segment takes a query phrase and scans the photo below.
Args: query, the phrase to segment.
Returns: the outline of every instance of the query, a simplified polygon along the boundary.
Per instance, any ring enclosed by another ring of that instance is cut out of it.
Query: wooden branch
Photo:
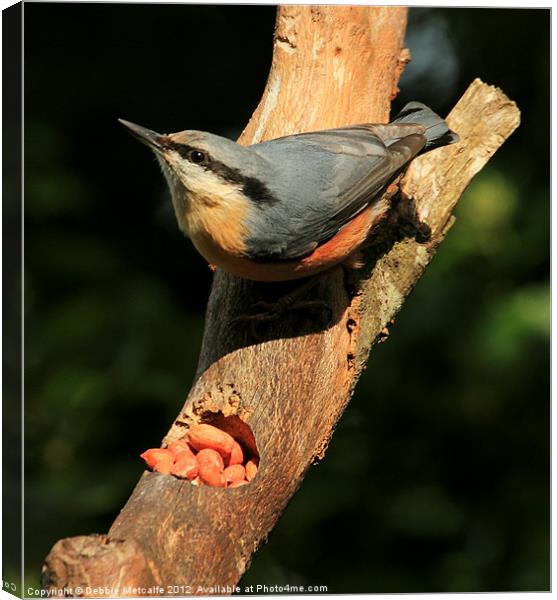
[[[252,330],[232,321],[258,299],[275,297],[289,287],[283,284],[254,284],[217,271],[208,304],[205,333],[195,382],[183,408],[166,437],[165,443],[182,436],[187,426],[204,419],[231,417],[239,435],[256,447],[261,459],[258,474],[250,484],[236,489],[197,487],[169,476],[146,471],[107,536],[86,536],[58,541],[46,559],[43,584],[52,594],[57,588],[81,586],[83,595],[98,596],[111,594],[86,590],[86,586],[116,589],[119,595],[145,595],[161,593],[157,586],[188,586],[174,590],[179,594],[232,592],[212,586],[234,586],[246,569],[255,550],[264,541],[313,462],[322,457],[336,423],[347,404],[373,344],[398,310],[436,251],[452,221],[451,212],[467,184],[519,124],[519,110],[502,92],[475,80],[450,115],[449,123],[462,137],[458,145],[437,150],[415,160],[402,182],[399,208],[416,210],[431,229],[431,239],[424,245],[409,237],[396,242],[395,230],[385,225],[384,250],[378,258],[377,244],[366,250],[367,266],[353,275],[336,268],[322,278],[317,293],[331,308],[332,313],[295,311]],[[272,68],[263,98],[241,138],[243,144],[295,132],[366,121],[386,121],[399,76],[407,55],[401,50],[407,12],[400,8],[387,8],[295,6],[279,8]]]

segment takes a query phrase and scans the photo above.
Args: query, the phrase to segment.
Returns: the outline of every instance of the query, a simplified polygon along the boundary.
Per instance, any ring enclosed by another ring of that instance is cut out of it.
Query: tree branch
[[[389,190],[398,206],[377,236],[379,240],[365,250],[366,267],[350,274],[337,267],[321,278],[316,295],[331,307],[331,314],[294,311],[253,331],[233,321],[258,299],[271,299],[289,289],[289,284],[256,284],[216,271],[208,305],[205,331],[196,379],[183,408],[166,437],[166,443],[183,436],[188,426],[201,420],[228,419],[248,445],[256,446],[261,459],[258,474],[250,484],[233,490],[194,485],[153,471],[145,473],[107,535],[60,540],[51,550],[44,568],[45,588],[100,586],[117,588],[120,595],[144,595],[161,593],[152,586],[188,586],[191,593],[211,593],[210,586],[236,584],[246,569],[256,548],[263,542],[301,482],[310,464],[322,457],[337,422],[347,404],[374,342],[380,337],[427,266],[452,223],[452,210],[470,180],[519,124],[519,110],[502,92],[475,80],[451,114],[448,123],[462,136],[460,144],[437,150],[415,160],[401,184],[400,196],[395,188]],[[368,121],[386,121],[398,78],[408,55],[401,49],[407,16],[404,8],[295,6],[278,9],[273,63],[264,95],[239,142],[248,143],[291,133]],[[432,237],[425,244],[400,233],[415,233],[415,211],[430,228]],[[140,586],[135,591],[124,586]]]

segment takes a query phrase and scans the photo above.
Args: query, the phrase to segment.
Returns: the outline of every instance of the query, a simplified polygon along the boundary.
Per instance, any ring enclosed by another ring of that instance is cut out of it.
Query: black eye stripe
[[[210,157],[206,151],[198,149],[187,144],[183,144],[171,141],[167,141],[164,145],[165,148],[175,151],[183,158],[184,158],[195,164],[207,164],[211,161]]]
[[[222,179],[232,184],[240,185],[244,194],[246,194],[256,205],[272,205],[278,202],[271,191],[260,181],[257,178],[244,175],[237,169],[226,165],[210,156],[206,150],[193,147],[187,144],[182,144],[166,139],[161,145],[166,149],[177,152],[180,156],[189,161],[193,164],[197,164]],[[192,153],[196,152],[202,154],[204,158],[198,163],[192,159]]]

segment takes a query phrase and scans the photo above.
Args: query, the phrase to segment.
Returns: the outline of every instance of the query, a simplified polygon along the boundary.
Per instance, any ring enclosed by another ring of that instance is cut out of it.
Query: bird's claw
[[[262,301],[257,302],[250,306],[249,312],[240,315],[232,320],[232,323],[261,322],[270,322],[275,321],[282,317],[289,312],[304,310],[319,310],[326,311],[328,316],[329,321],[332,317],[332,311],[328,303],[322,300],[317,299],[309,300],[296,300],[286,297],[284,297],[273,303]]]

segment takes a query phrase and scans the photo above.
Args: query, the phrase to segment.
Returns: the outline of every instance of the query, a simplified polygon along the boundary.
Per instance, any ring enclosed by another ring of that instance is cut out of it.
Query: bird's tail
[[[459,138],[458,134],[454,132],[450,129],[445,121],[428,107],[422,103],[413,101],[407,104],[395,118],[392,123],[414,123],[419,124],[425,127],[427,142],[423,150],[424,151],[458,142]]]

